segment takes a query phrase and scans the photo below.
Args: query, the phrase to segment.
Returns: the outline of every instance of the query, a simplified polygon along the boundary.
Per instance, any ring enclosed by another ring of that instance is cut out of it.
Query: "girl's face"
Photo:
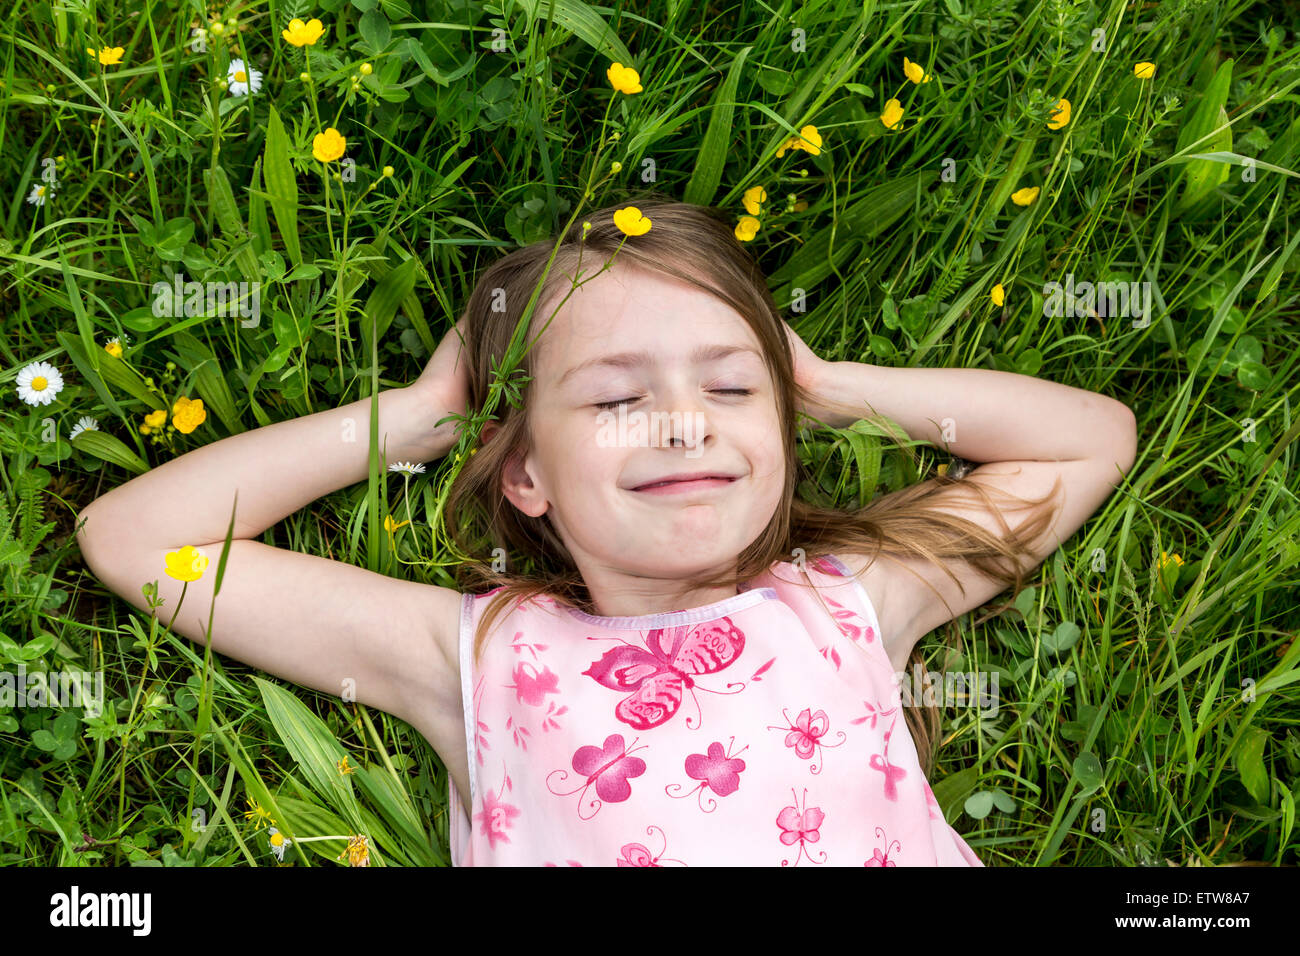
[[[677,599],[685,596],[671,584],[686,575],[734,570],[738,554],[759,536],[776,510],[783,490],[785,464],[774,390],[756,337],[740,313],[689,284],[619,263],[577,289],[540,335],[528,405],[534,447],[523,461],[514,460],[503,477],[503,491],[513,504],[530,517],[546,514],[573,556],[600,613],[612,616],[661,610],[654,598]],[[709,480],[647,487],[683,475],[718,476]],[[716,591],[695,596],[697,606],[727,596]],[[539,308],[536,328],[551,314]]]

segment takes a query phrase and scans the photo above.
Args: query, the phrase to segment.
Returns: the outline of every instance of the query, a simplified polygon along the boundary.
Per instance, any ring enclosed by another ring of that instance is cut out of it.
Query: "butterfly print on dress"
[[[880,847],[876,848],[871,859],[864,862],[865,867],[896,867],[897,863],[889,858],[890,848],[895,847],[901,852],[901,845],[898,840],[888,841],[883,854]],[[885,831],[878,825],[874,830],[881,842],[885,842]]]
[[[645,639],[648,650],[626,642],[607,651],[583,673],[609,689],[631,693],[615,707],[615,717],[637,730],[647,730],[664,724],[678,711],[685,690],[691,690],[697,713],[701,717],[693,676],[718,673],[736,661],[744,650],[745,636],[728,617],[719,620],[672,628],[650,630]],[[718,691],[702,687],[698,689],[720,694],[739,693],[747,685],[741,683],[725,685],[736,690]],[[693,725],[689,716],[685,725],[690,729],[699,729],[701,719]],[[623,640],[619,638],[587,638],[591,640],[604,639]]]
[[[603,805],[602,801],[621,802],[629,798],[632,789],[627,779],[641,776],[647,768],[642,758],[627,756],[634,750],[646,747],[625,749],[624,738],[617,733],[606,737],[603,747],[582,746],[575,751],[571,763],[573,770],[586,778],[584,784],[575,790],[559,793],[551,789],[550,777],[561,773],[561,782],[569,777],[567,771],[560,769],[551,772],[546,779],[548,791],[558,796],[566,796],[581,791],[578,813],[580,819],[587,820],[594,816]],[[584,817],[582,803],[587,789],[595,784],[596,795],[588,806],[592,812]]]
[[[748,748],[748,744],[734,755],[724,751],[721,743],[716,741],[709,745],[708,754],[690,754],[685,760],[685,771],[688,777],[702,781],[699,785],[679,797],[669,791],[683,789],[681,784],[670,784],[665,787],[665,793],[675,799],[688,796],[692,793],[698,794],[698,802],[702,812],[711,813],[717,808],[717,802],[710,797],[707,810],[703,805],[704,791],[710,789],[719,796],[727,796],[739,788],[739,773],[745,769],[745,762],[737,756]],[[733,746],[735,741],[734,735],[730,740]]]
[[[794,865],[805,855],[805,844],[818,842],[820,838],[819,829],[826,816],[820,808],[812,807],[801,811],[799,799],[796,795],[794,805],[783,808],[775,821],[782,831],[779,838],[782,844],[789,846],[799,842],[799,853],[795,860]],[[817,863],[825,862],[827,856],[826,851],[821,851],[821,860],[815,859],[811,853],[807,854],[810,861]],[[781,866],[791,865],[788,859],[781,859]],[[803,797],[806,801],[807,791],[805,787]]]
[[[504,802],[501,798],[508,785],[512,790],[512,785],[507,771],[502,784],[496,793],[489,791],[483,795],[482,810],[476,816],[481,829],[487,834],[490,847],[494,850],[498,841],[506,843],[511,842],[506,832],[512,827],[511,821],[522,813],[516,806]]]
[[[514,683],[503,686],[515,691],[517,702],[535,706],[544,706],[546,694],[559,694],[558,676],[545,665],[540,673],[534,665],[521,661],[516,666],[512,675]]]
[[[786,728],[769,725],[767,729],[786,730],[785,746],[793,748],[801,759],[809,759],[820,747],[837,747],[843,744],[846,737],[844,731],[837,731],[841,739],[836,744],[822,744],[820,738],[828,732],[829,722],[825,711],[819,709],[814,716],[808,707],[801,711],[796,722],[791,723],[784,707],[782,712],[788,722]],[[816,774],[821,771],[814,762],[810,767],[810,772]]]
[[[639,843],[627,843],[621,849],[622,857],[615,862],[618,867],[662,867],[661,860],[687,866],[684,862],[676,859],[666,858],[662,855],[666,850],[666,836],[661,828],[653,825],[647,827],[647,834],[652,834],[657,830],[664,847],[658,856],[653,855],[645,846]]]
[[[897,802],[898,798],[897,781],[903,779],[906,775],[906,771],[903,767],[892,764],[888,758],[889,742],[898,718],[896,713],[890,725],[890,730],[884,733],[884,747],[883,754],[878,753],[871,756],[870,761],[871,768],[880,771],[885,774],[884,781],[884,797],[891,802]]]

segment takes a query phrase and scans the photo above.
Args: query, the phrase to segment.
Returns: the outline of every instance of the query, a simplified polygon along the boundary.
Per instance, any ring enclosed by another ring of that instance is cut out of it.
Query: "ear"
[[[503,494],[518,510],[532,517],[541,517],[548,509],[549,503],[540,488],[534,480],[525,456],[518,452],[513,452],[503,465],[501,479],[501,489]],[[501,430],[498,422],[487,422],[480,433],[482,441],[486,444]]]

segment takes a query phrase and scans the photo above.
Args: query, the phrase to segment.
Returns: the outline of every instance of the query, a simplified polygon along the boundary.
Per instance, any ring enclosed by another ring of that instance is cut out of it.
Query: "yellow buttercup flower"
[[[97,52],[94,48],[86,48],[86,52],[92,56],[96,56],[100,65],[120,65],[124,51],[124,47],[104,47]]]
[[[173,424],[177,430],[185,434],[192,433],[207,417],[201,399],[190,400],[186,397],[180,397],[173,407]]]
[[[1034,186],[1023,188],[1012,193],[1011,198],[1014,203],[1021,206],[1027,206],[1034,202],[1040,193],[1040,187]]]
[[[1069,123],[1071,116],[1071,104],[1067,99],[1061,98],[1052,113],[1048,125],[1049,129],[1055,130],[1059,130]]]
[[[339,159],[343,154],[346,148],[346,140],[334,127],[328,127],[324,132],[315,136],[313,140],[313,154],[320,162],[329,162]]]
[[[737,239],[744,241],[751,241],[760,227],[759,219],[747,215],[740,218],[735,228],[734,233]]]
[[[896,129],[900,128],[904,111],[898,99],[891,98],[886,104],[884,109],[881,114],[880,119],[885,126],[890,129]]]
[[[1005,299],[1005,291],[1002,285],[999,283],[993,286],[990,295],[992,301],[995,306],[1003,306]]]
[[[1155,72],[1155,64],[1150,62],[1143,61],[1134,65],[1134,75],[1140,79],[1152,79]]]
[[[932,76],[925,73],[923,67],[904,56],[903,61],[903,66],[904,72],[908,79],[915,84],[929,83],[932,79]]]
[[[625,234],[629,236],[636,236],[641,235],[649,231],[651,227],[651,220],[643,215],[637,207],[630,206],[614,211],[613,218],[615,225]]]
[[[167,412],[163,409],[158,409],[145,416],[144,423],[140,427],[141,433],[148,434],[157,429],[161,428],[165,422],[167,417]]]
[[[619,92],[629,95],[639,93],[643,90],[638,72],[634,68],[624,66],[618,62],[614,62],[607,70],[607,78],[614,89]]]
[[[742,202],[747,212],[752,216],[757,216],[761,208],[760,204],[767,201],[767,194],[763,186],[755,186],[746,190],[743,196]]]
[[[319,19],[313,18],[306,23],[297,17],[290,21],[287,29],[282,30],[282,36],[285,41],[297,47],[314,45],[319,39],[323,33],[324,28],[322,23]]]
[[[201,552],[190,545],[186,545],[176,552],[167,552],[165,556],[165,573],[172,578],[185,582],[190,582],[200,579],[210,560]]]
[[[776,155],[779,159],[786,150],[793,149],[803,150],[815,156],[820,154],[823,140],[816,126],[810,124],[801,128],[799,137],[790,137],[778,147]]]
[[[1160,562],[1162,568],[1172,564],[1176,564],[1181,567],[1184,564],[1183,559],[1176,553],[1171,554],[1161,551]]]

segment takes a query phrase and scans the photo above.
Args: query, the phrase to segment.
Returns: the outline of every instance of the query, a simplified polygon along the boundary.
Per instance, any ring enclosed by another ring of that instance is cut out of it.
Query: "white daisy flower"
[[[426,470],[424,464],[405,462],[395,462],[389,466],[389,472],[403,472],[411,475],[422,474]]]
[[[16,380],[18,394],[23,401],[31,405],[48,405],[63,387],[64,382],[57,368],[47,362],[42,361],[28,365],[19,371]]]
[[[87,416],[82,416],[70,432],[69,439],[74,439],[84,431],[91,430],[99,430],[97,419]]]
[[[31,192],[27,198],[27,202],[34,205],[41,206],[45,205],[46,199],[53,193],[46,183],[34,183]]]
[[[263,74],[259,71],[246,67],[244,59],[233,59],[230,64],[227,75],[228,92],[234,96],[242,96],[250,93],[255,93],[260,90]]]
[[[293,841],[281,834],[276,827],[272,826],[268,828],[268,838],[270,847],[278,862],[283,862],[284,853],[286,849]]]

